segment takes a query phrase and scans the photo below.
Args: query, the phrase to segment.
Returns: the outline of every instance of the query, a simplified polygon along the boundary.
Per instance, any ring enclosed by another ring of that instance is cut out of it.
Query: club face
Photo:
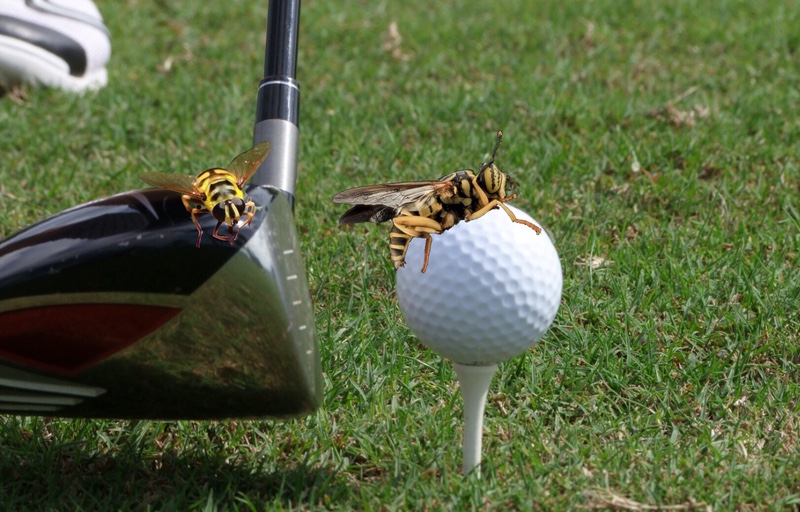
[[[177,193],[153,189],[122,194],[73,208],[38,223],[0,242],[0,413],[119,418],[184,419],[239,417],[290,417],[311,413],[321,402],[321,373],[309,292],[290,205],[282,193],[273,188],[261,186],[247,190],[258,209],[250,226],[242,227],[234,245],[211,237],[216,221],[209,215],[199,216],[204,233],[198,250],[196,229]]]

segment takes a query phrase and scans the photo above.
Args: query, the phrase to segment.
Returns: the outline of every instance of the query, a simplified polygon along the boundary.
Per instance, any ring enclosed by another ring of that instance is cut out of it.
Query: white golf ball
[[[546,332],[553,320],[560,304],[563,279],[558,253],[545,230],[538,235],[529,227],[512,221],[502,209],[496,209],[471,222],[462,222],[440,235],[434,235],[427,270],[422,274],[425,239],[413,239],[408,249],[405,267],[398,269],[396,286],[399,304],[408,325],[422,343],[451,361],[468,365],[490,365],[513,358],[528,349]],[[518,218],[540,225],[522,210],[508,206]]]

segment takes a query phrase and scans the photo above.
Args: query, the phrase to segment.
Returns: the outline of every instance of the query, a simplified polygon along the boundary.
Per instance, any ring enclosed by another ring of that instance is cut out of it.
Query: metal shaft
[[[254,184],[272,186],[284,191],[293,205],[296,180],[297,143],[298,135],[298,118],[300,94],[299,85],[295,78],[297,61],[297,45],[299,26],[300,0],[272,0],[269,4],[267,24],[267,37],[265,53],[264,77],[259,86],[254,135],[254,144],[266,140],[270,141],[272,148],[269,156],[252,180]]]

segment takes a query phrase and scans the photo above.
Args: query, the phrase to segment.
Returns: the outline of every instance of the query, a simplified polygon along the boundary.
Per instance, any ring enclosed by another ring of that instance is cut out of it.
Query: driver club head
[[[211,237],[216,222],[210,214],[198,217],[204,234],[197,249],[197,230],[178,193],[156,189],[124,193],[74,207],[37,223],[0,242],[0,414],[106,418],[205,419],[302,416],[315,410],[322,401],[322,376],[312,306],[293,216],[298,134],[299,90],[295,77],[300,0],[270,0],[267,21],[264,78],[259,86],[254,142],[270,141],[273,149],[254,176],[246,192],[258,208],[249,226],[242,226],[234,244]]]
[[[128,192],[77,206],[41,221],[0,242],[0,413],[73,417],[170,419],[205,419],[302,416],[316,409],[321,402],[322,386],[313,311],[291,207],[284,193],[270,186],[253,185],[246,192],[259,207],[250,226],[242,226],[234,245],[211,237],[216,221],[209,215],[199,217],[204,233],[200,249],[196,247],[197,231],[177,192],[156,189]]]

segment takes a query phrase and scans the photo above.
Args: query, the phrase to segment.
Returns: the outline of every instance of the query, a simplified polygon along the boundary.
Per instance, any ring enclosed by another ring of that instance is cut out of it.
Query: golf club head
[[[0,242],[0,414],[109,418],[187,419],[303,416],[320,406],[322,392],[321,373],[314,326],[314,315],[290,205],[283,192],[268,186],[252,186],[246,191],[258,208],[250,226],[242,226],[234,244],[211,237],[216,222],[211,215],[199,216],[203,232],[200,249],[196,247],[197,231],[178,193],[156,189],[128,192],[74,207],[37,223]]]

